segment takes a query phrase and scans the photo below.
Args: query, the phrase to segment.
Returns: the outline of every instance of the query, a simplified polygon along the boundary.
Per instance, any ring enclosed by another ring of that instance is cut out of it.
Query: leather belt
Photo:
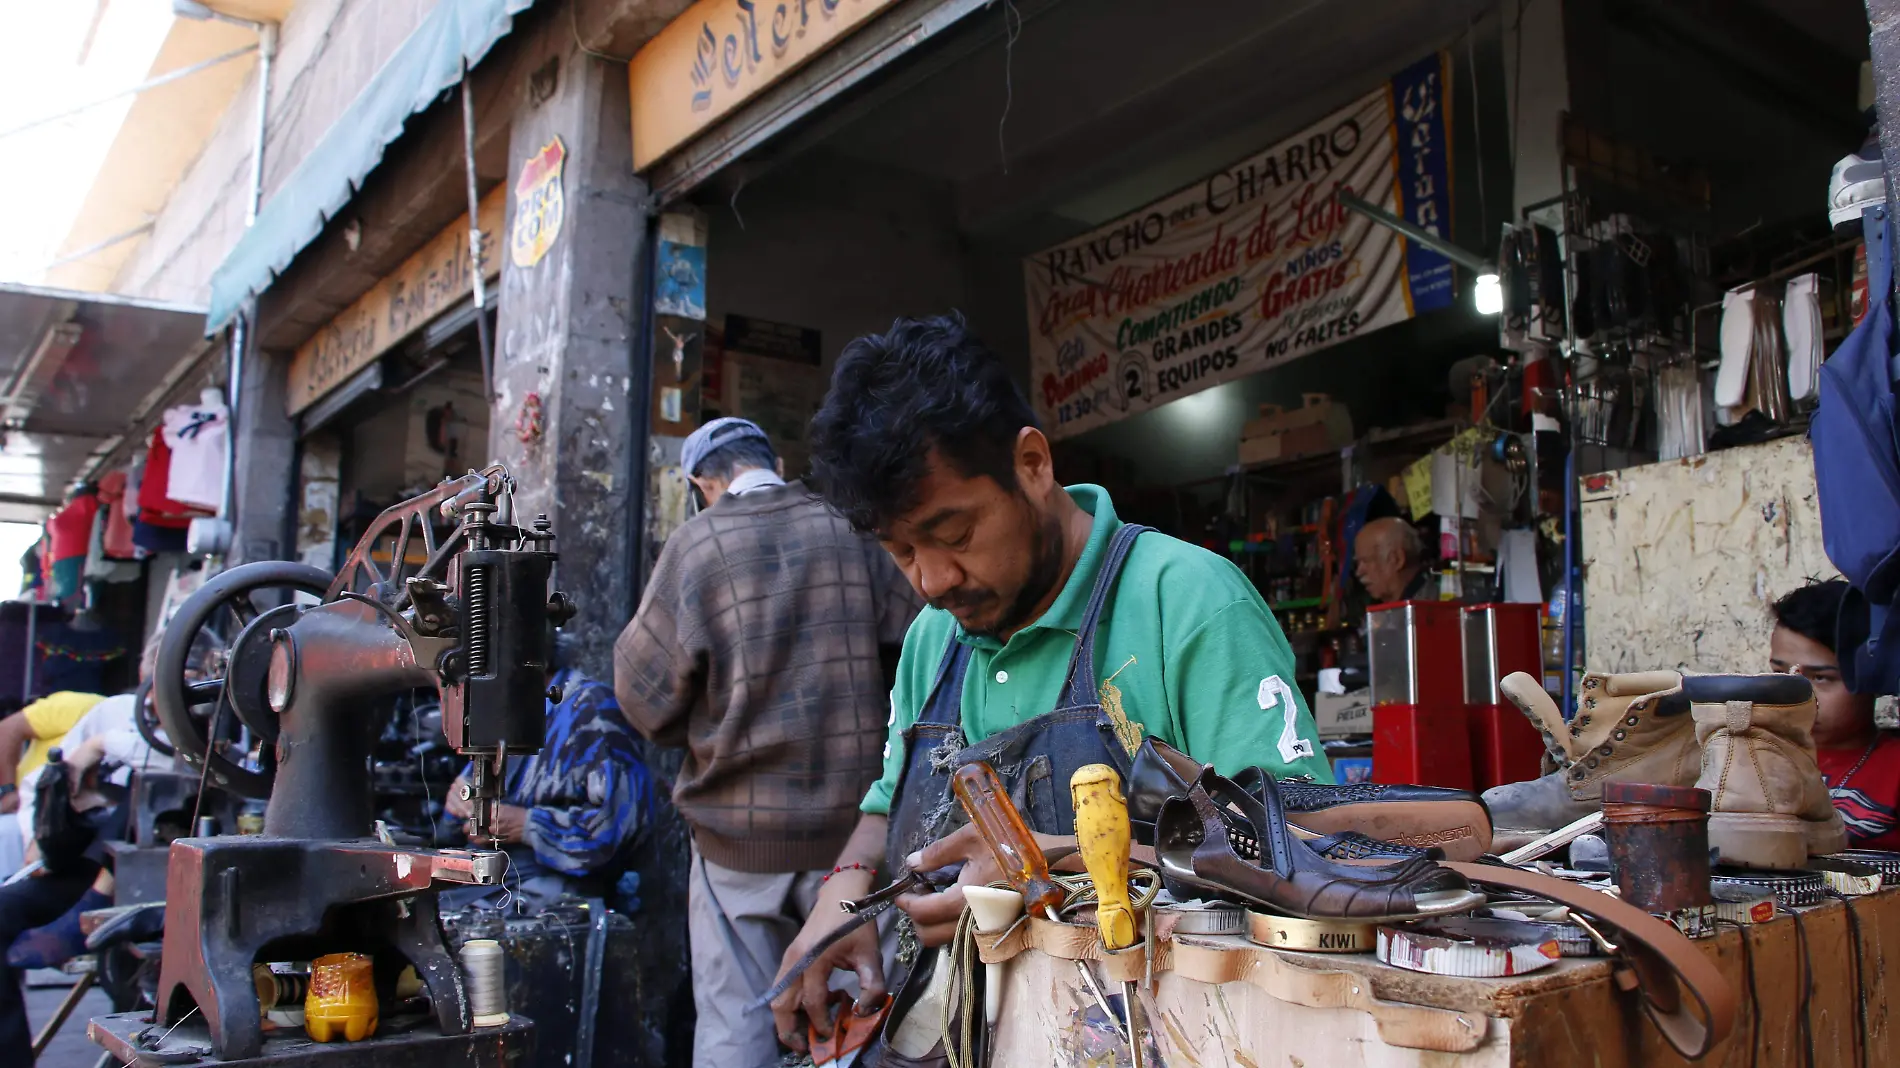
[[[1617,898],[1546,875],[1498,865],[1444,862],[1444,866],[1474,882],[1522,891],[1557,902],[1619,931],[1624,938],[1618,947],[1630,965],[1643,998],[1643,1009],[1677,1052],[1689,1060],[1698,1059],[1732,1032],[1738,1008],[1738,993],[1702,951],[1672,926]],[[1681,995],[1684,990],[1700,1009],[1700,1020],[1689,1011]]]

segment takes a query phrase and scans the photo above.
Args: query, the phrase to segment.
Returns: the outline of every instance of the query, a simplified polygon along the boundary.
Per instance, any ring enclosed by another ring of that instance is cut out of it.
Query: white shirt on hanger
[[[225,447],[229,421],[228,409],[221,403],[214,405],[202,403],[198,405],[184,405],[168,409],[163,415],[163,438],[171,452],[167,493],[171,500],[212,510],[219,508],[222,502],[225,477]]]

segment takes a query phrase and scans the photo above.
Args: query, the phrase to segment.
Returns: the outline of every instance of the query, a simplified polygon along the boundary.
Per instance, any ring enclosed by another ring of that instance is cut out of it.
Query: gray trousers
[[[752,1007],[770,988],[786,950],[808,917],[827,871],[756,874],[729,870],[705,860],[695,849],[690,862],[688,914],[694,999],[697,1012],[693,1059],[694,1068],[774,1068],[782,1055],[769,1006]]]

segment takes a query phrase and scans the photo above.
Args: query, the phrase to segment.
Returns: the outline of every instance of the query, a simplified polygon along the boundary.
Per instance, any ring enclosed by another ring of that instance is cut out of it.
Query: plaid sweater
[[[724,497],[676,531],[662,550],[636,616],[615,643],[615,689],[621,708],[635,728],[656,743],[688,749],[673,795],[702,855],[722,867],[758,873],[812,870],[832,865],[856,822],[863,793],[880,775],[892,676],[907,627],[921,605],[905,579],[877,542],[857,534],[797,482]]]

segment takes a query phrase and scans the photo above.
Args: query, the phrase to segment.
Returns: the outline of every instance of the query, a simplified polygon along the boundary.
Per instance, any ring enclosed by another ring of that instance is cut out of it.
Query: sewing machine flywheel
[[[295,593],[322,600],[333,576],[310,565],[282,561],[262,561],[231,568],[210,579],[184,602],[166,626],[153,670],[152,692],[155,715],[177,753],[212,782],[240,796],[259,800],[268,798],[273,778],[277,719],[265,697],[272,629],[288,626],[296,617]],[[256,749],[255,757],[240,741],[239,725],[247,729]]]

